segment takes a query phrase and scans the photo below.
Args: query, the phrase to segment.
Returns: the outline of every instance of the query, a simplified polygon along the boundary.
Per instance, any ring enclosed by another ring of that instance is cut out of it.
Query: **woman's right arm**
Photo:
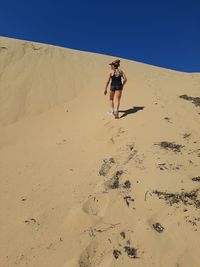
[[[104,94],[108,93],[107,92],[107,88],[111,79],[111,73],[109,73],[109,77],[108,77],[104,91]]]

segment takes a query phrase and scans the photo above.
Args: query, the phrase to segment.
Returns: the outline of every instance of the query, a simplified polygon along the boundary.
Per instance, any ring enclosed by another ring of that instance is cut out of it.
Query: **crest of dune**
[[[0,123],[4,125],[12,123],[27,115],[39,114],[60,103],[66,102],[74,98],[80,93],[91,88],[95,89],[97,87],[98,79],[102,77],[101,73],[103,66],[107,63],[106,58],[96,54],[39,43],[3,37],[0,37]],[[100,73],[100,76],[95,75]]]

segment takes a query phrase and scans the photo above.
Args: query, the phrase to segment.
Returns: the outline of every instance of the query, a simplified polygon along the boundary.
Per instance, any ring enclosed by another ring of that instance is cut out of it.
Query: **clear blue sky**
[[[200,72],[200,0],[151,0],[105,0],[74,0],[70,1],[66,0],[36,0],[32,1],[24,0],[0,0],[0,35],[3,36],[27,40],[45,43],[64,47],[116,56],[166,68],[189,72]]]

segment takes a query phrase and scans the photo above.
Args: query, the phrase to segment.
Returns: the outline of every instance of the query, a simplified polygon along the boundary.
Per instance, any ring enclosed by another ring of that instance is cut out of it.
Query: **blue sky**
[[[144,0],[103,0],[99,1],[93,0],[75,0],[71,1],[65,0],[36,0],[32,1],[24,0],[5,0],[7,1],[0,0],[0,35],[15,38],[39,42],[86,51],[120,57],[166,68],[188,72],[200,72],[200,0],[167,0],[154,0],[150,1]]]

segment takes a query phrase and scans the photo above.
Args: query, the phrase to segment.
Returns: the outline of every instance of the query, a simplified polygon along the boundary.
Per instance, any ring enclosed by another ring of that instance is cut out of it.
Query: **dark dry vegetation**
[[[121,235],[124,240],[125,238],[125,232],[123,231],[119,234]]]
[[[171,205],[175,204],[182,203],[185,205],[192,205],[196,207],[196,208],[200,208],[200,200],[198,199],[198,195],[199,189],[198,189],[187,192],[183,192],[185,191],[178,193],[171,193],[154,190],[153,193],[157,195],[159,199],[163,199],[165,200],[167,204]]]
[[[125,196],[123,197],[128,207],[129,207],[130,203],[131,200],[133,203],[134,200],[135,199],[130,196]]]
[[[113,251],[113,255],[115,258],[116,260],[119,256],[120,254],[121,256],[121,251],[116,249],[114,250]]]
[[[131,247],[131,243],[129,239],[127,240],[124,239],[126,239],[126,235],[124,231],[120,232],[120,235],[126,242],[126,244],[124,247],[123,245],[124,251],[127,255],[128,257],[133,258],[138,258],[137,253],[137,249],[132,246]],[[113,252],[113,256],[116,258],[114,259],[118,259],[121,254],[122,256],[121,248],[121,244],[119,244],[120,246],[120,250],[118,249],[114,249]]]
[[[164,231],[164,227],[159,223],[158,222],[151,225],[153,226],[153,227],[157,232],[162,233]]]
[[[168,117],[164,117],[164,118],[167,122],[172,123],[170,118]]]
[[[181,148],[185,146],[178,144],[177,144],[174,142],[163,141],[159,143],[155,143],[155,145],[158,145],[162,148],[168,150],[172,150],[174,152],[181,152]]]
[[[124,246],[125,251],[130,258],[137,258],[137,249],[136,249],[133,247],[128,246]]]
[[[112,189],[116,189],[119,188],[119,179],[122,175],[123,174],[123,170],[119,170],[115,172],[110,180],[105,182],[105,183],[107,186],[108,187]]]
[[[186,94],[179,96],[179,97],[185,100],[192,101],[192,103],[196,106],[200,106],[200,97],[194,97],[188,96]]]
[[[99,171],[99,175],[102,176],[106,176],[112,166],[112,164],[116,163],[115,162],[114,158],[110,157],[112,158],[106,159],[105,160],[104,158],[103,163]]]
[[[158,166],[159,169],[162,170],[170,170],[168,169],[175,170],[179,170],[180,169],[182,165],[178,164],[180,165],[177,165],[170,163],[169,164],[165,163],[159,163]]]
[[[124,183],[123,187],[126,188],[131,188],[131,182],[128,180],[127,179]]]
[[[196,176],[198,177],[194,177],[193,176],[192,181],[195,181],[200,182],[200,176]]]
[[[133,247],[128,246],[124,246],[124,251],[127,253],[128,257],[133,258],[138,258],[137,255],[137,249],[136,249]],[[114,255],[115,259],[119,259],[117,258],[122,254],[120,250],[116,249],[113,250],[113,257]]]

